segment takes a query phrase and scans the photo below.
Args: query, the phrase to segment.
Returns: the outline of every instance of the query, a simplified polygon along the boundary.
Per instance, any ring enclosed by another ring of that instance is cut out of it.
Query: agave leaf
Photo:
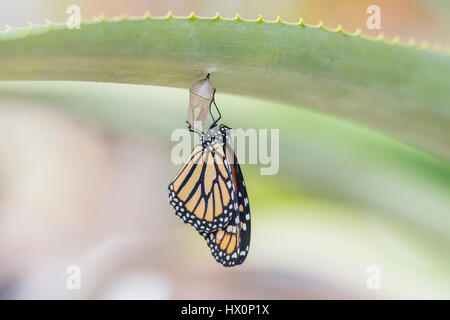
[[[450,115],[450,56],[444,51],[433,51],[423,47],[380,40],[372,40],[338,30],[328,30],[321,25],[314,27],[303,24],[290,24],[279,21],[271,22],[219,18],[175,18],[170,14],[165,18],[137,18],[99,19],[81,24],[81,29],[68,30],[64,24],[51,24],[8,30],[0,34],[0,80],[74,80],[145,84],[186,88],[208,72],[213,72],[212,80],[220,92],[252,96],[301,106],[347,118],[382,130],[448,159],[450,155],[449,121]]]

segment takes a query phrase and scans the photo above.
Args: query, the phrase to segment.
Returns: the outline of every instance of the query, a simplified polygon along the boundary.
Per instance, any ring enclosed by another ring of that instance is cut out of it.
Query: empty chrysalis
[[[216,126],[217,122],[220,120],[221,116],[214,99],[216,89],[215,89],[210,80],[210,76],[209,72],[205,79],[200,80],[190,87],[190,95],[188,113],[188,118],[187,120],[189,127],[201,131],[208,114],[210,112],[213,122],[211,128]],[[219,115],[218,119],[215,120],[211,112],[211,105],[214,104]],[[195,119],[195,114],[196,109],[200,110],[197,117]]]

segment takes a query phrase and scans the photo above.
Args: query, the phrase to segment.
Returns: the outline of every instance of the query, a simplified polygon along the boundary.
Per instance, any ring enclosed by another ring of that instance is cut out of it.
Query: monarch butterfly
[[[230,128],[221,124],[218,128],[211,128],[201,135],[202,144],[194,147],[186,162],[169,185],[169,203],[173,206],[176,215],[180,217],[184,222],[191,225],[204,237],[215,260],[225,266],[232,266],[242,264],[248,254],[250,239],[250,210],[247,192],[242,172],[234,152],[230,144]]]

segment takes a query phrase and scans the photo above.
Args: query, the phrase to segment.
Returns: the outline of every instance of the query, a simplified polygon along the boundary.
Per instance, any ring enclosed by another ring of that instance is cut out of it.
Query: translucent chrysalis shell
[[[206,78],[198,81],[190,88],[190,95],[188,113],[188,121],[194,129],[195,128],[201,130],[204,123],[208,114],[210,106],[214,97],[215,89],[210,80],[208,75]],[[195,112],[198,107],[200,111],[194,123]]]

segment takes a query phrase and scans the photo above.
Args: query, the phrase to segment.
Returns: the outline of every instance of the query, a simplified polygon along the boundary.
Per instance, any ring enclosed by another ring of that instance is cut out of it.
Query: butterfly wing
[[[202,233],[212,254],[216,261],[227,267],[238,265],[243,263],[247,256],[249,250],[250,238],[250,208],[245,184],[241,169],[236,157],[230,145],[227,143],[226,154],[226,159],[233,159],[230,164],[233,180],[233,188],[237,196],[238,204],[238,208],[234,211],[232,219],[226,228],[222,228],[212,233]]]
[[[212,232],[227,226],[238,206],[236,196],[233,187],[233,179],[231,173],[230,165],[226,158],[224,144],[217,142],[207,146],[203,145],[195,146],[185,164],[177,174],[169,186],[169,202],[173,207],[177,216],[200,232]]]
[[[237,195],[238,201],[238,209],[240,216],[241,240],[239,255],[240,255],[239,264],[243,262],[248,254],[250,243],[251,223],[250,218],[250,206],[246,187],[242,172],[239,164],[235,155],[234,165],[236,174]]]

